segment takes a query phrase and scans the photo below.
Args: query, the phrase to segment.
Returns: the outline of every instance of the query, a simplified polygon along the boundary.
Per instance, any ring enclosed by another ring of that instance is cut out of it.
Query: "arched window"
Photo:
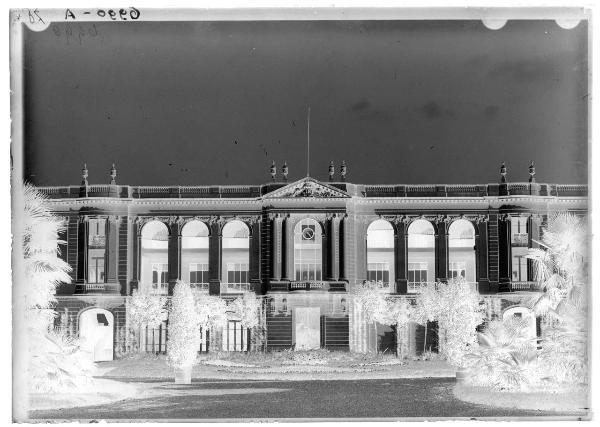
[[[433,225],[428,220],[419,219],[412,222],[408,229],[408,292],[418,292],[422,283],[431,282],[435,282],[435,241]]]
[[[320,225],[316,220],[306,218],[297,223],[294,229],[294,255],[295,281],[318,281],[322,280],[322,230]]]
[[[166,225],[159,221],[150,221],[142,227],[141,250],[141,275],[140,280],[142,288],[156,294],[168,294],[168,230]]]
[[[194,220],[186,223],[182,230],[182,279],[188,281],[193,289],[208,292],[209,287],[208,274],[209,257],[208,253],[209,237],[209,231],[207,226],[201,221]]]
[[[372,281],[381,282],[383,286],[389,288],[390,284],[394,282],[394,231],[392,226],[387,220],[379,219],[372,222],[367,229],[367,280]]]
[[[234,220],[227,223],[224,227],[222,233],[222,282],[226,285],[225,292],[240,292],[250,290],[249,275],[249,228],[245,223],[239,220]]]
[[[461,279],[471,283],[476,283],[475,244],[475,231],[471,222],[464,219],[459,219],[451,223],[448,231],[449,239],[449,279]]]

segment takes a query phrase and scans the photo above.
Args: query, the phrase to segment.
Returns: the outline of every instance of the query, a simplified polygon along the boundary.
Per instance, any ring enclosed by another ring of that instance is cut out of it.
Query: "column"
[[[271,271],[271,281],[280,281],[282,276],[282,220],[281,216],[278,212],[277,214],[272,214],[271,224],[272,234],[271,233],[272,240],[271,263],[272,268]]]
[[[282,279],[288,281],[295,281],[294,260],[294,238],[292,226],[292,220],[289,214],[285,214],[284,218],[282,236]]]
[[[261,237],[261,227],[260,216],[250,218],[250,229],[251,237],[250,235],[249,262],[249,277],[251,286],[256,294],[262,294],[263,292],[261,285],[260,263]]]
[[[221,262],[222,250],[221,220],[212,220],[209,224],[210,231],[209,242],[209,295],[220,295]]]
[[[141,231],[142,225],[139,221],[138,217],[133,223],[133,236],[132,240],[133,244],[132,257],[132,279],[130,283],[130,293],[131,295],[135,289],[136,291],[139,287],[139,283],[141,270],[141,254],[142,236]]]
[[[394,256],[396,293],[401,294],[407,294],[408,284],[408,235],[406,222],[402,219],[400,219],[395,222],[394,249],[395,247]]]
[[[435,249],[435,275],[436,279],[446,283],[448,274],[448,224],[444,219],[436,220]]]
[[[476,222],[475,226],[476,234],[476,276],[478,283],[480,293],[491,293],[488,271],[488,222],[486,218]]]
[[[501,214],[498,221],[499,255],[498,263],[499,269],[499,290],[510,290],[512,266],[511,229],[511,225],[510,216],[506,214]]]
[[[540,241],[540,230],[541,216],[536,214],[533,214],[529,217],[527,225],[528,239],[528,248],[539,248],[539,244],[535,243]],[[532,260],[528,259],[527,262],[527,276],[528,281],[534,280],[535,274],[534,264]]]
[[[339,221],[339,276],[339,281],[347,281],[346,262],[345,258],[346,254],[346,240],[345,236],[347,224],[347,214],[342,214],[342,215]]]
[[[85,293],[85,284],[87,281],[88,267],[87,262],[88,232],[89,224],[86,216],[80,216],[78,225],[77,246],[77,260],[76,283],[75,293]]]
[[[106,236],[105,255],[106,277],[106,283],[117,283],[118,255],[118,226],[120,218],[116,216],[109,216],[106,221],[106,230],[105,234]]]
[[[338,214],[329,215],[327,222],[328,236],[328,245],[327,250],[329,259],[327,273],[327,281],[336,281],[339,279],[338,256],[338,247],[339,243],[338,238]]]
[[[177,281],[181,278],[181,259],[182,245],[181,226],[180,221],[170,220],[167,226],[169,230],[168,245],[168,275],[169,279],[168,288],[168,295],[173,295],[173,290]]]
[[[321,247],[322,257],[322,268],[321,277],[328,281],[329,272],[330,273],[328,260],[329,256],[328,245],[328,238],[327,234],[329,230],[328,229],[328,222],[330,222],[326,220],[320,222],[322,230],[322,243]]]

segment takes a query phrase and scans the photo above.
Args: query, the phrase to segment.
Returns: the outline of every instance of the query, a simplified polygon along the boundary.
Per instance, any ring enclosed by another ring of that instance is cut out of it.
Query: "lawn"
[[[588,393],[585,388],[559,391],[530,391],[526,392],[504,391],[493,390],[489,388],[481,387],[475,387],[463,385],[457,385],[454,389],[454,395],[459,399],[467,402],[488,405],[505,408],[562,411],[587,412],[589,408]]]
[[[210,353],[199,356],[199,363],[193,368],[192,377],[198,379],[249,379],[272,380],[317,380],[348,379],[454,377],[455,369],[436,357],[403,361],[393,355],[381,354],[358,354],[339,351],[316,350],[314,351],[292,351],[237,353]],[[136,354],[129,357],[100,364],[103,376],[108,378],[167,379],[173,378],[173,370],[168,366],[165,355]]]

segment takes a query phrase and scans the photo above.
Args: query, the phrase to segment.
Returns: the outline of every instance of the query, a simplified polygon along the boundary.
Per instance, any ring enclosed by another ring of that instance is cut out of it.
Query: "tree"
[[[250,329],[257,327],[259,324],[259,313],[261,306],[260,300],[251,292],[245,292],[241,298],[236,298],[234,301],[234,308],[235,312],[240,318],[241,326],[245,328]]]
[[[393,324],[393,317],[388,305],[387,298],[388,294],[382,287],[381,282],[369,281],[365,281],[364,283],[356,285],[353,290],[353,298],[357,308],[363,312],[366,321],[373,324],[375,344],[375,351],[378,352],[378,334],[377,323],[381,323],[387,325]]]
[[[195,300],[195,307],[200,327],[204,330],[216,330],[226,326],[227,318],[227,302],[221,298],[216,296],[205,295],[197,294]]]
[[[436,317],[440,329],[444,330],[445,340],[440,350],[446,361],[457,367],[463,367],[465,363],[465,355],[477,346],[477,327],[482,324],[485,318],[485,310],[477,290],[462,280],[451,279],[448,283],[438,283],[436,287],[438,294],[438,313]]]
[[[423,349],[424,353],[426,351],[428,323],[435,321],[441,307],[440,295],[437,290],[436,283],[429,282],[420,287],[420,292],[417,296],[416,300],[416,304],[413,315],[413,320],[425,327]]]
[[[542,233],[542,240],[536,242],[541,248],[530,249],[527,256],[533,263],[536,278],[543,292],[533,305],[534,312],[544,318],[547,324],[543,332],[539,356],[547,370],[546,374],[559,383],[583,384],[587,378],[587,319],[588,245],[588,233],[587,224],[584,218],[568,212],[559,212],[550,217]]]
[[[167,301],[165,297],[150,294],[148,291],[143,291],[135,289],[128,301],[128,312],[130,320],[133,326],[139,327],[146,326],[154,328],[160,325],[166,312],[165,306]]]
[[[55,296],[56,287],[60,284],[70,282],[70,266],[59,257],[59,233],[63,231],[65,226],[62,220],[56,217],[48,207],[45,196],[28,184],[16,184],[13,190],[15,195],[14,216],[14,300],[15,331],[18,335],[19,353],[15,358],[24,361],[23,369],[16,367],[18,373],[27,373],[18,380],[21,388],[30,392],[55,392],[68,391],[89,384],[92,380],[92,375],[94,366],[90,356],[80,350],[78,340],[53,329]]]
[[[169,316],[169,343],[167,353],[168,362],[176,371],[176,382],[189,384],[191,381],[191,370],[196,361],[200,344],[199,323],[199,318],[195,306],[193,293],[189,285],[182,281],[177,281],[174,289]]]
[[[409,351],[408,344],[408,327],[414,316],[414,308],[410,301],[406,298],[393,298],[388,299],[388,310],[391,315],[393,324],[396,326],[396,352],[398,357],[402,359],[408,356]]]

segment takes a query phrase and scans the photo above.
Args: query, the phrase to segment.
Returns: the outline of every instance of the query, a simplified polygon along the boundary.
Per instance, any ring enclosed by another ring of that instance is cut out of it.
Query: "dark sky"
[[[41,34],[26,30],[24,51],[25,75],[25,177],[39,185],[78,185],[83,161],[87,161],[90,183],[108,183],[111,163],[116,162],[119,184],[144,185],[260,184],[268,181],[270,161],[289,162],[291,180],[306,175],[306,106],[311,105],[311,176],[326,180],[329,160],[347,160],[349,181],[357,183],[496,183],[500,161],[507,162],[509,181],[526,181],[529,160],[536,160],[538,182],[587,183],[587,22],[582,22],[573,30],[562,29],[553,21],[509,21],[502,30],[490,31],[479,21],[341,21],[289,22],[164,22],[53,24]]]

